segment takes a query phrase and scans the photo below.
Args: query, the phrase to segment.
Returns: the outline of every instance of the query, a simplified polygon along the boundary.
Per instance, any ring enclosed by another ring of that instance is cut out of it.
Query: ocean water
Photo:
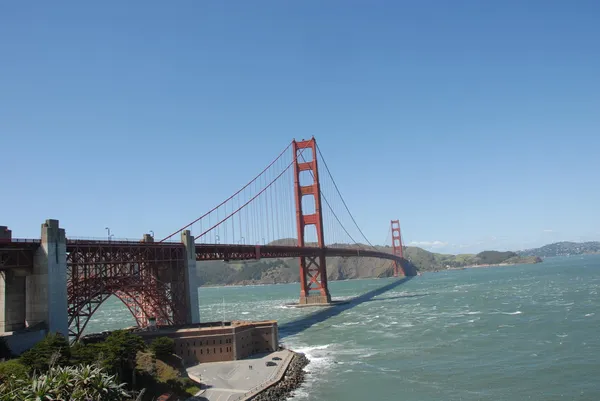
[[[383,279],[354,280],[330,283],[334,299],[360,298],[347,304],[325,309],[305,308],[289,308],[284,305],[296,301],[299,289],[297,284],[199,289],[202,321],[228,319],[278,319],[282,343],[292,349],[306,353],[310,360],[308,380],[293,396],[292,400],[417,400],[421,401],[436,400],[600,400],[600,254],[565,258],[550,258],[540,264],[427,273],[409,280]],[[113,329],[133,324],[133,320],[117,299],[111,299],[105,303],[90,322],[88,331]]]

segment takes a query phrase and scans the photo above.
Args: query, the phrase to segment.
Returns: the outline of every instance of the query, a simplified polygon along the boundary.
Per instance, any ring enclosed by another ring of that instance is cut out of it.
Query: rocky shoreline
[[[306,373],[303,368],[310,362],[303,353],[295,353],[282,380],[275,385],[258,394],[251,399],[254,401],[281,401],[286,399],[291,392],[299,387],[304,381]]]

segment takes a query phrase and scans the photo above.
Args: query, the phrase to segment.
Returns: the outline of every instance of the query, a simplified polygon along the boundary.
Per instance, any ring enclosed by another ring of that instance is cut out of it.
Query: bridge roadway
[[[317,247],[305,247],[274,245],[209,244],[208,244],[195,244],[196,261],[235,260],[253,260],[265,258],[283,258],[317,256],[322,252],[328,257],[370,257],[395,261],[401,263],[405,262],[404,258],[389,253],[373,250],[364,250],[355,248],[327,247],[322,249]],[[13,239],[9,241],[0,241],[0,270],[7,270],[13,268],[23,268],[32,267],[33,263],[32,253],[40,246],[40,240],[32,239]],[[120,248],[139,249],[137,250],[152,248],[165,249],[182,249],[185,245],[174,242],[155,242],[107,240],[67,240],[67,253],[75,250],[84,248],[91,252],[95,249]]]
[[[182,234],[182,242],[156,242],[148,235],[141,241],[69,239],[64,237],[64,230],[58,228],[58,220],[45,224],[42,241],[35,239],[0,239],[0,271],[4,271],[0,288],[4,293],[4,302],[0,302],[0,332],[14,331],[25,327],[25,322],[46,323],[50,330],[72,335],[78,338],[97,309],[110,295],[116,295],[129,309],[140,326],[148,325],[148,316],[155,316],[157,324],[181,324],[199,321],[197,293],[195,283],[196,261],[215,261],[256,260],[270,258],[307,258],[313,261],[319,257],[361,257],[385,259],[409,266],[403,258],[390,253],[346,247],[305,247],[278,245],[204,244],[195,244],[188,232]],[[49,235],[62,232],[62,237]],[[311,278],[319,276],[311,271]]]

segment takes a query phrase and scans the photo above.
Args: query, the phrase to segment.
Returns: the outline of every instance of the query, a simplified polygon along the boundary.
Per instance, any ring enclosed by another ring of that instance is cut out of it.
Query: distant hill
[[[197,262],[197,275],[200,285],[238,285],[288,283],[299,281],[299,267],[297,258],[287,258],[283,259],[265,259],[257,261],[235,261],[227,262],[219,261]],[[480,265],[538,263],[541,259],[528,255],[518,255],[513,252],[484,251],[478,254],[464,254],[454,255],[433,253],[417,247],[406,247],[404,251],[406,259],[419,271],[437,271],[446,269]],[[333,257],[327,259],[327,275],[329,280],[340,280],[371,277],[375,278],[384,277],[389,277],[393,275],[393,262],[372,258],[351,258]],[[279,245],[295,245],[295,239],[284,239],[271,243]],[[377,249],[383,252],[392,253],[392,248],[388,246],[378,246]],[[334,245],[340,247],[352,247],[347,245]]]
[[[518,251],[519,256],[527,256],[548,257],[561,256],[574,255],[587,254],[600,253],[600,242],[594,241],[589,242],[578,243],[574,242],[560,242],[554,243],[537,248],[530,249]]]

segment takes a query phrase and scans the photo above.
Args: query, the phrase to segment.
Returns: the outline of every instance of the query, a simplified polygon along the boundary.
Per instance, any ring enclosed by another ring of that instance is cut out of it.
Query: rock
[[[293,353],[295,354],[287,369],[285,375],[280,382],[260,393],[253,398],[254,401],[282,401],[286,399],[291,392],[299,387],[303,383],[306,372],[302,369],[310,362],[303,353]]]

